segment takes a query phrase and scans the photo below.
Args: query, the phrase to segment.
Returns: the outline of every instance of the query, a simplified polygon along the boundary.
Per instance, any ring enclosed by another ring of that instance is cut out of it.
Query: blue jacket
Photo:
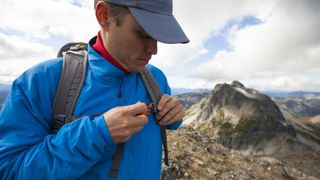
[[[0,179],[109,179],[108,175],[116,147],[110,135],[103,116],[86,116],[62,127],[57,134],[50,134],[52,122],[52,107],[59,78],[62,67],[62,57],[38,64],[24,73],[13,82],[11,91],[0,114]],[[126,74],[102,58],[90,45],[88,49],[89,59],[85,83],[74,110],[74,115],[86,115],[106,112],[113,107],[133,104],[139,101],[149,103],[151,102],[141,78],[138,74]],[[149,180],[160,178],[161,168],[162,147],[159,126],[155,124],[154,115],[150,113],[148,122],[141,131],[135,134],[126,142],[117,179],[133,179],[140,180],[144,179]],[[163,73],[153,66],[147,65],[158,83],[162,93],[170,94],[170,89]],[[166,127],[170,129],[177,129],[181,124],[181,120]]]

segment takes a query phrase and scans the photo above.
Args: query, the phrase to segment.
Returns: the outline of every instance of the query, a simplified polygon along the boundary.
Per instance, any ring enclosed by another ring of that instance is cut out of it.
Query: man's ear
[[[111,20],[110,17],[110,6],[107,2],[103,1],[99,1],[96,6],[95,12],[96,16],[98,22],[102,28],[107,30],[109,26]]]

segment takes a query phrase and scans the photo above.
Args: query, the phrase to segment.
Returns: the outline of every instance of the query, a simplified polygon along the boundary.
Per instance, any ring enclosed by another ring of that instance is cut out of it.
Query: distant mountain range
[[[281,107],[289,109],[298,115],[304,117],[311,117],[320,114],[320,92],[302,91],[262,91],[260,92],[272,98],[275,103]],[[198,102],[203,98],[204,98],[210,94],[211,90],[203,89],[173,89],[174,95],[180,99],[185,108],[189,108],[192,105]]]
[[[1,84],[0,82],[0,92],[3,91],[8,91],[10,89],[11,85],[5,84]]]
[[[320,92],[314,91],[260,91],[265,94],[266,94],[271,97],[279,98],[292,97],[297,97],[301,96],[300,97],[308,95],[318,95],[319,97],[320,93]]]
[[[272,98],[280,107],[289,109],[298,115],[304,117],[311,117],[320,114],[320,93],[316,92],[293,92],[295,93],[290,93],[280,97],[276,96],[272,97]]]
[[[0,84],[0,109],[1,109],[4,102],[7,96],[10,89],[10,85],[4,84]]]
[[[320,92],[316,91],[290,91],[272,90],[261,90],[260,92],[267,95],[271,97],[279,98],[288,97],[297,97],[307,95],[320,95]],[[200,88],[196,89],[186,88],[172,88],[172,95],[178,95],[188,93],[195,93],[208,92],[212,91],[210,89],[206,89]]]
[[[207,93],[211,91],[207,89],[202,89],[198,88],[200,89],[196,89],[180,88],[172,88],[171,93],[173,95],[177,95],[189,93]]]
[[[285,104],[290,109],[299,114],[299,115],[310,116],[316,115],[317,113],[320,114],[320,101],[318,98],[313,100],[311,97],[316,97],[314,96],[320,97],[320,92],[296,91],[295,92],[289,91],[263,91],[261,92],[273,98],[276,103]],[[172,88],[172,95],[176,96],[179,98],[186,108],[198,102],[203,98],[210,94],[211,90],[205,89],[200,89],[178,88]],[[6,84],[0,84],[0,110],[3,103],[10,89],[10,85]],[[298,106],[304,106],[303,110],[299,110]],[[300,100],[306,100],[303,104]]]

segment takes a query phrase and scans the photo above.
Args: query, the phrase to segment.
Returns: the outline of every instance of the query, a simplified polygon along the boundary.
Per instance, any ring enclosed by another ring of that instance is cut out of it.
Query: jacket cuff
[[[166,129],[170,130],[174,130],[178,129],[181,125],[183,121],[182,119],[176,122],[166,126]]]
[[[110,147],[116,145],[116,144],[113,140],[109,131],[103,115],[101,115],[99,116],[94,118],[93,122],[94,124],[100,132],[102,136],[102,137],[106,143],[108,147]]]

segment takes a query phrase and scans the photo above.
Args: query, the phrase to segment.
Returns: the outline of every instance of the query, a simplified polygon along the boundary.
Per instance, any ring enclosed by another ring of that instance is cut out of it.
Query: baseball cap
[[[177,21],[173,15],[173,9],[172,0],[105,0],[108,2],[114,4],[123,6],[127,6],[129,10],[133,16],[139,24],[150,36],[158,41],[171,44],[178,43],[186,43],[190,42]]]

